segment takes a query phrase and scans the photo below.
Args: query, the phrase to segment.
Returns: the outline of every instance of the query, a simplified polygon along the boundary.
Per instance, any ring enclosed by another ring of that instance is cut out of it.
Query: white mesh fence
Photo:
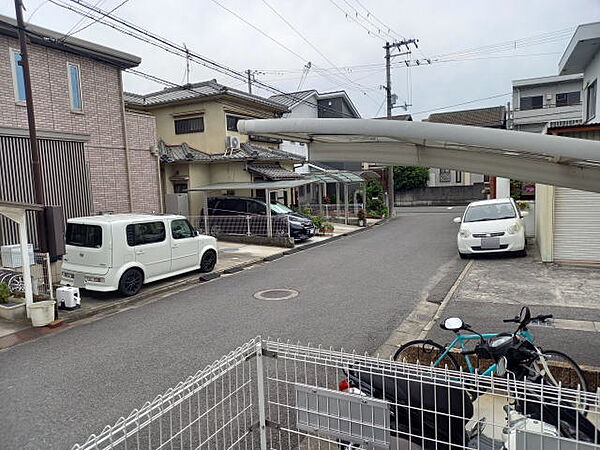
[[[587,392],[505,378],[485,376],[386,360],[346,352],[258,339],[249,342],[129,415],[72,449],[139,448],[168,448],[353,449],[530,449],[590,450],[599,448],[598,417],[599,392]]]
[[[208,216],[192,216],[188,218],[192,224],[200,233],[212,235],[216,237],[228,235],[243,236],[267,236],[271,233],[271,236],[290,237],[290,224],[287,216],[271,216],[271,226],[269,231],[269,222],[267,217],[263,215],[228,215],[218,216],[210,215]]]

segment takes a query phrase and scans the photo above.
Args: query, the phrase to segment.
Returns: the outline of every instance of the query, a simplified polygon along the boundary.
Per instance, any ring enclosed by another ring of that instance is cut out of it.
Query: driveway
[[[137,407],[252,337],[261,335],[374,352],[426,294],[431,280],[439,278],[437,272],[451,261],[458,261],[455,242],[456,226],[450,222],[456,211],[441,210],[432,213],[425,209],[404,214],[384,225],[201,285],[158,301],[5,350],[0,353],[0,432],[3,448],[67,448]],[[286,301],[258,300],[252,294],[269,288],[290,288],[299,291],[299,296]]]

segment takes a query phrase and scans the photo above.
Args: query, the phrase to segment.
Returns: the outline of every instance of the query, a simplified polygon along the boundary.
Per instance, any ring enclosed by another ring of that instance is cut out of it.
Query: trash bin
[[[47,325],[54,320],[54,309],[55,301],[47,300],[33,303],[28,306],[33,327],[41,327]]]

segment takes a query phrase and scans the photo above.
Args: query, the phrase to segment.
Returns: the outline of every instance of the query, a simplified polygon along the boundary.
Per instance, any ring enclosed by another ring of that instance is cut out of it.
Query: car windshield
[[[472,222],[507,219],[517,217],[513,206],[509,203],[498,203],[496,204],[490,204],[470,206],[465,213],[463,222]]]
[[[293,213],[293,210],[292,210],[286,206],[281,203],[273,201],[271,203],[271,211],[276,214],[288,214]]]

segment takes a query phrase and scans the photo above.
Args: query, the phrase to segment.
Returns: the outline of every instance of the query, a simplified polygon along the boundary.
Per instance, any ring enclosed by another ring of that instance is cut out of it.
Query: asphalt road
[[[158,301],[0,352],[0,445],[1,449],[68,448],[149,400],[256,335],[268,336],[374,352],[424,295],[429,282],[443,265],[457,258],[455,239],[456,227],[451,221],[457,210],[435,210],[413,208],[387,224],[199,286]],[[300,295],[288,301],[256,300],[253,293],[270,288],[294,288]]]

